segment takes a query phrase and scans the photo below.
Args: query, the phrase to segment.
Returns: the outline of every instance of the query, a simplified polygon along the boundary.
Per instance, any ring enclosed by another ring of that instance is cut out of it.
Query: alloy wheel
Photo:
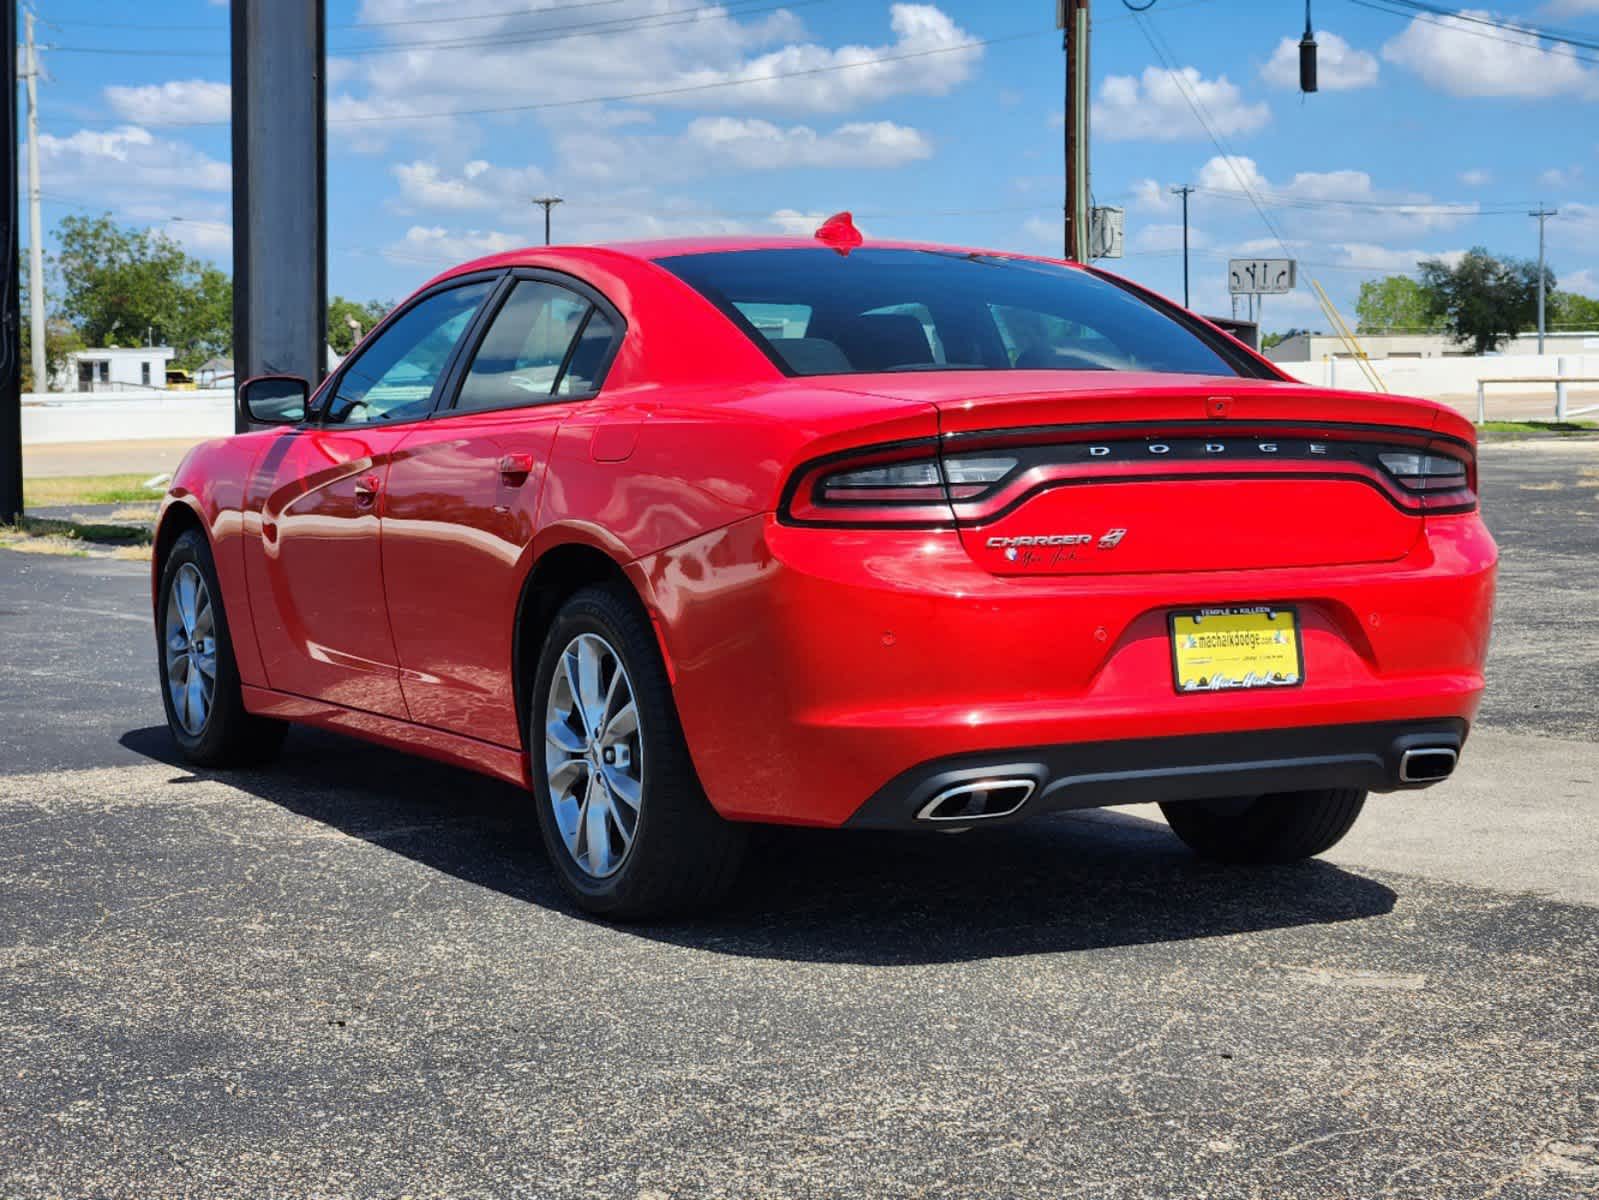
[[[550,686],[546,716],[546,782],[555,820],[568,854],[584,873],[595,880],[611,876],[622,866],[637,834],[644,784],[644,767],[638,708],[630,680],[617,652],[604,638],[589,632],[574,637],[562,652]]]
[[[174,714],[185,733],[197,737],[204,732],[213,704],[217,672],[215,617],[212,602],[203,575],[193,563],[183,563],[174,574],[168,595],[165,618],[164,645],[168,689]]]

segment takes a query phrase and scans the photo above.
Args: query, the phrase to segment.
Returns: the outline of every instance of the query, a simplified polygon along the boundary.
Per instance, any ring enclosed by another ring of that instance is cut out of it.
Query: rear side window
[[[989,255],[906,249],[859,249],[844,257],[831,249],[806,247],[672,256],[658,262],[712,301],[790,375],[970,370],[1130,371],[1231,376],[1251,372],[1251,365],[1226,344],[1116,284],[1087,271],[1054,264]]]
[[[543,402],[556,395],[582,395],[594,390],[616,330],[602,312],[586,298],[566,288],[538,280],[519,280],[493,319],[476,352],[455,404],[457,412],[522,406]]]

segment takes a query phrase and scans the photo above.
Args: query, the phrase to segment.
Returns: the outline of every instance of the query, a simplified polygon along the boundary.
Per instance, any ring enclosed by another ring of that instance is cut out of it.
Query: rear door
[[[518,271],[506,281],[458,364],[434,418],[407,438],[391,467],[386,493],[382,556],[389,620],[401,669],[401,686],[412,720],[506,746],[520,745],[512,680],[514,622],[551,448],[560,423],[597,395],[621,334],[621,318],[603,298],[572,278],[547,272]]]
[[[384,491],[397,449],[427,418],[461,336],[493,286],[493,280],[475,280],[442,287],[417,300],[377,331],[339,370],[319,396],[319,411],[310,423],[285,432],[269,448],[251,480],[246,507],[259,535],[246,540],[246,570],[250,585],[252,616],[271,688],[401,719],[407,715],[386,608],[380,546]]]

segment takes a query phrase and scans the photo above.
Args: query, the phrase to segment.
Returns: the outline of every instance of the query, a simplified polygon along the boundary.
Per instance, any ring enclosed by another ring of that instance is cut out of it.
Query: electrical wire
[[[1401,0],[1348,0],[1351,4],[1405,19],[1410,19],[1462,34],[1541,53],[1559,54],[1575,62],[1599,64],[1599,56],[1578,53],[1576,48],[1584,44],[1537,32],[1530,28],[1487,22],[1503,32],[1498,33],[1468,27],[1457,22],[1464,19],[1460,14],[1448,13],[1444,18],[1436,18],[1413,10],[1391,7]],[[1546,50],[1536,42],[1540,38],[1560,42],[1572,48],[1562,51]],[[1520,35],[1513,37],[1503,35],[1506,33]]]

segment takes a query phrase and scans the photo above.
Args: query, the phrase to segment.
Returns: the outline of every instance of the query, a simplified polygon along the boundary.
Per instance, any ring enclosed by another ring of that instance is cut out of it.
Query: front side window
[[[539,280],[519,280],[494,319],[476,352],[455,404],[456,410],[474,411],[537,404],[555,395],[573,395],[591,392],[612,339],[613,326],[589,300],[566,288]]]
[[[829,249],[804,247],[671,256],[657,262],[711,300],[790,375],[970,370],[1128,371],[1233,376],[1253,370],[1246,357],[1126,288],[1086,270],[1040,261],[946,251],[863,248],[844,256]]]
[[[438,292],[423,299],[391,323],[343,370],[334,393],[325,405],[320,419],[329,424],[395,423],[425,417],[430,411],[434,389],[475,312],[493,288],[493,281],[480,281]]]

